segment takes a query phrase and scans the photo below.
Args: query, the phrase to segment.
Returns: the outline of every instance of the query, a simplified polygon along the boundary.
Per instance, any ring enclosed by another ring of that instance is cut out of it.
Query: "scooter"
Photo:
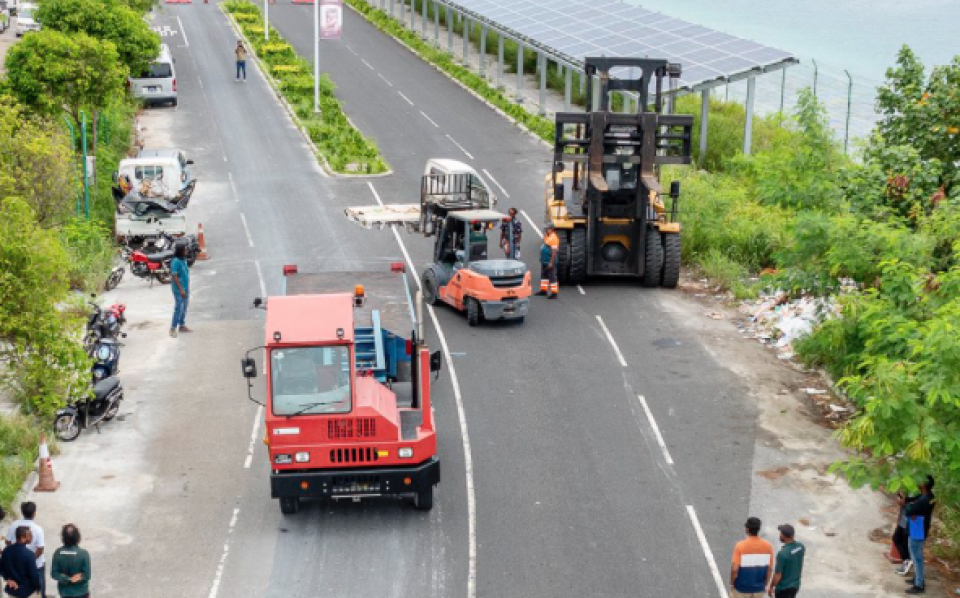
[[[92,368],[93,382],[96,383],[102,380],[118,375],[120,371],[119,369],[120,349],[122,345],[117,339],[109,338],[101,338],[96,341],[87,354],[94,359],[94,364]],[[119,333],[122,338],[126,338],[126,333]]]
[[[74,397],[67,406],[57,411],[54,423],[54,432],[57,438],[65,442],[70,442],[76,439],[82,430],[94,426],[99,434],[99,424],[103,421],[110,421],[118,415],[123,395],[123,389],[119,379],[115,377],[110,377],[96,383],[93,387],[93,399],[86,394],[81,397]]]
[[[126,305],[118,302],[104,309],[94,302],[90,302],[91,310],[86,327],[87,331],[84,340],[84,346],[90,355],[95,344],[102,339],[117,339],[121,334],[121,327],[126,323],[125,314]]]

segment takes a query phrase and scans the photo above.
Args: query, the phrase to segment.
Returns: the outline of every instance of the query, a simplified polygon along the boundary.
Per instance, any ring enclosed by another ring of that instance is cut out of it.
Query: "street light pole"
[[[85,113],[82,109],[80,112],[81,120],[81,138],[83,165],[83,180],[84,202],[84,207],[86,219],[89,220],[90,215],[89,204],[88,172],[87,159],[87,147],[86,124],[86,117]]]
[[[320,0],[314,0],[314,112],[319,114],[319,78],[320,74],[319,65],[319,43],[320,39],[319,28],[319,10]]]

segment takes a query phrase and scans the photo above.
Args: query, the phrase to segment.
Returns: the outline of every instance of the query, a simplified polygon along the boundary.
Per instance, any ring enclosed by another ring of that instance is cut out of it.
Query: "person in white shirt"
[[[29,527],[32,533],[32,538],[31,542],[27,544],[27,548],[35,553],[37,566],[40,571],[41,587],[40,598],[46,598],[46,594],[45,559],[43,555],[45,545],[43,529],[39,525],[35,523],[34,519],[36,512],[36,507],[35,503],[29,501],[21,503],[21,511],[23,518],[12,523],[8,529],[5,539],[6,546],[13,544],[16,540],[16,529],[21,526]]]

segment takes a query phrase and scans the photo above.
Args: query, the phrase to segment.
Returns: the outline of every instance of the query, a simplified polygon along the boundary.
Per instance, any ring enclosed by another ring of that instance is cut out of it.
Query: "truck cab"
[[[263,351],[266,387],[265,436],[270,462],[271,497],[279,499],[283,514],[296,514],[302,499],[356,500],[382,496],[410,497],[418,510],[432,509],[434,486],[441,480],[436,448],[436,433],[430,395],[431,379],[441,368],[440,351],[431,354],[423,339],[418,310],[401,264],[395,264],[390,272],[355,272],[299,273],[295,266],[284,266],[285,294],[254,302],[267,311]],[[243,373],[249,379],[257,374],[251,351],[243,361]]]

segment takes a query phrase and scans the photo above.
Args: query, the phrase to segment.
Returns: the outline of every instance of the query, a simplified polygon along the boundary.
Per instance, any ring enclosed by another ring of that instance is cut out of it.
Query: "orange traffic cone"
[[[891,539],[891,544],[889,552],[883,554],[891,564],[901,564],[904,559],[897,549],[895,544]]]
[[[57,490],[60,484],[54,477],[52,462],[46,440],[45,433],[41,433],[40,437],[39,458],[39,482],[34,489],[35,492],[52,492]]]
[[[198,223],[198,242],[200,249],[200,251],[196,258],[198,260],[208,260],[209,256],[206,250],[206,243],[202,223]]]

